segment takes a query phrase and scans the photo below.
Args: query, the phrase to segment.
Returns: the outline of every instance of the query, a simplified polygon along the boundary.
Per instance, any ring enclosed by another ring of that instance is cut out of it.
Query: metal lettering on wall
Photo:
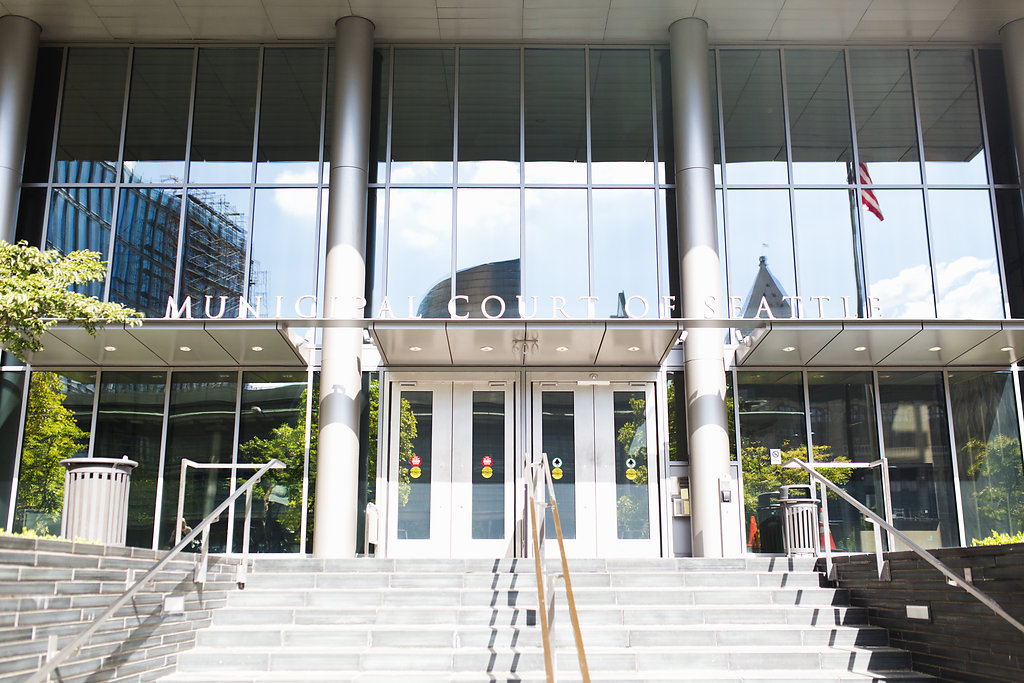
[[[830,296],[813,295],[809,296],[784,296],[778,301],[770,301],[763,295],[758,302],[735,296],[728,297],[728,319],[826,319],[824,303],[833,300]],[[250,300],[243,296],[238,297],[237,319],[258,318],[288,318],[293,311],[295,317],[311,319],[318,317],[318,301],[315,295],[309,294],[296,298],[287,309],[283,296],[272,297],[272,310],[264,308],[262,295]],[[194,302],[190,295],[180,301],[169,296],[164,319],[193,319],[193,308],[202,310],[204,319],[223,319],[228,297],[207,295],[202,302]],[[565,310],[567,299],[559,295],[550,296],[550,310],[542,305],[538,296],[517,295],[514,303],[520,319],[578,319]],[[661,296],[656,315],[652,315],[651,304],[646,297],[635,295],[627,297],[620,293],[619,318],[631,319],[670,318],[676,296]],[[363,297],[342,298],[330,296],[324,312],[325,318],[362,319],[367,302]],[[499,295],[488,295],[479,304],[479,313],[485,319],[504,319],[509,304]],[[422,319],[422,315],[416,314],[416,297],[408,297],[408,315],[397,316],[389,299],[384,296],[373,319]],[[473,303],[467,295],[456,295],[447,302],[448,319],[470,319],[469,308]],[[716,296],[705,299],[704,319],[719,319],[723,312]],[[882,314],[880,297],[866,297],[866,318],[881,318]],[[857,318],[860,307],[846,295],[837,298],[842,302],[844,318]],[[587,319],[595,319],[599,296],[583,296],[578,299],[587,303]]]

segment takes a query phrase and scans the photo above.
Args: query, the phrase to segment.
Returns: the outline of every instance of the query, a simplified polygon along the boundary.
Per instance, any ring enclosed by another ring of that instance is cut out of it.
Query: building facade
[[[379,552],[395,557],[498,557],[526,555],[525,488],[532,462],[546,453],[570,553],[581,557],[722,555],[781,552],[778,499],[781,486],[807,482],[781,462],[804,459],[925,547],[947,547],[1024,529],[1023,396],[1017,363],[1024,355],[1024,230],[1019,159],[1024,157],[1024,21],[965,0],[933,14],[884,0],[863,1],[858,18],[836,8],[751,10],[724,13],[712,3],[653,3],[633,16],[590,2],[534,9],[503,1],[474,10],[370,6],[324,20],[309,8],[254,19],[249,12],[181,9],[182,27],[153,9],[135,9],[133,28],[76,0],[0,16],[0,218],[5,237],[51,249],[100,251],[109,265],[107,278],[83,290],[146,313],[140,329],[108,328],[95,338],[59,323],[25,365],[5,353],[0,401],[0,523],[12,530],[58,531],[66,456],[133,458],[128,544],[170,548],[179,524],[194,525],[258,465],[275,456],[288,466],[259,485],[251,550],[346,557],[362,547],[367,503],[379,509]],[[835,499],[822,538],[840,552],[874,549],[874,534],[856,511]],[[213,548],[238,552],[242,542],[241,508],[214,527]]]

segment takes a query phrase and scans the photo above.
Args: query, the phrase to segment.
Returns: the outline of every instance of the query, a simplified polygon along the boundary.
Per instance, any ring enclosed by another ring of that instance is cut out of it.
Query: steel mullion
[[[652,155],[653,163],[655,235],[656,279],[659,298],[657,309],[661,318],[662,295],[671,295],[671,287],[669,282],[662,282],[662,269],[663,257],[667,272],[668,258],[667,250],[668,236],[667,218],[665,222],[665,245],[662,244],[662,208],[659,169],[658,136],[655,57],[653,48],[649,48],[649,76],[651,100],[652,130]],[[667,309],[664,317],[671,317],[671,309]]]
[[[23,382],[20,408],[19,413],[19,421],[13,470],[12,469],[8,512],[5,528],[14,532],[14,516],[17,500],[17,493],[23,449],[28,405],[30,393],[30,381],[33,374],[27,367],[23,372]]]
[[[305,554],[307,543],[307,530],[309,506],[309,471],[312,427],[313,386],[314,388],[313,378],[316,371],[311,366],[306,369],[306,395],[305,414],[304,443],[302,485],[302,495],[299,544],[299,554]]]
[[[915,48],[910,48],[905,53],[908,59],[908,73],[910,77],[912,98],[919,156],[919,170],[924,188],[922,194],[925,223],[925,236],[929,259],[929,271],[933,292],[933,312],[938,319],[939,291],[936,273],[936,264],[931,233],[932,226],[927,178],[925,149],[923,137],[923,127],[918,97],[917,81],[915,63]]]
[[[388,83],[388,94],[386,124],[386,150],[384,186],[385,194],[384,221],[384,234],[381,241],[383,246],[382,253],[379,257],[383,270],[381,282],[382,291],[380,295],[382,300],[387,295],[389,275],[388,270],[388,256],[390,237],[390,213],[392,153],[392,132],[393,118],[395,50],[390,46],[389,51],[388,72],[386,76]]]
[[[451,231],[450,252],[450,297],[455,297],[457,290],[457,263],[458,253],[457,249],[458,231],[458,147],[459,121],[458,117],[459,107],[460,67],[460,48],[452,48],[454,53],[453,102],[452,127],[453,138],[452,157],[452,181],[450,185],[451,199],[451,212],[450,227]],[[442,49],[441,53],[442,57],[441,61],[442,75],[444,67],[444,57],[446,50]]]
[[[983,148],[985,155],[990,208],[993,224],[993,239],[997,256],[996,268],[1000,278],[1003,314],[1006,319],[1011,317],[1008,292],[1001,240],[999,219],[996,201],[995,181],[990,150],[984,93],[980,64],[979,50],[973,48],[972,53],[979,118],[981,126]]]
[[[519,186],[519,204],[520,212],[519,221],[520,265],[525,258],[527,246],[526,239],[526,228],[525,175],[526,171],[525,144],[525,101],[526,97],[525,88],[525,47],[520,46],[518,50],[519,60]],[[527,290],[526,285],[526,269],[520,267],[519,283],[520,287],[520,294],[525,298]],[[517,491],[519,487],[514,487]]]
[[[949,377],[949,371],[944,369],[941,373],[943,383],[944,399],[946,406],[947,421],[949,433],[949,440],[951,463],[953,474],[954,491],[958,516],[958,528],[961,546],[967,546],[964,516],[964,509],[960,475],[959,460],[957,452],[957,443],[953,415],[953,409]]]
[[[176,297],[180,296],[182,282],[184,278],[184,255],[185,235],[187,228],[191,155],[196,98],[199,57],[199,48],[195,47],[193,51],[192,75],[191,79],[189,109],[187,121],[184,174],[181,192],[177,250],[176,255],[176,274],[174,286],[174,293]]]
[[[158,459],[157,482],[154,506],[154,521],[152,542],[151,546],[153,550],[159,549],[160,528],[162,513],[163,488],[165,483],[164,470],[166,463],[167,439],[170,426],[169,419],[172,371],[168,370],[164,374],[164,398],[160,446]]]
[[[787,176],[788,180],[788,190],[791,242],[793,251],[792,259],[794,278],[794,284],[797,295],[804,296],[800,283],[800,267],[798,241],[798,234],[796,222],[793,157],[792,148],[791,123],[788,96],[788,87],[786,71],[785,49],[780,48],[776,51],[779,57],[780,73],[780,84],[783,110]],[[797,306],[796,299],[791,305]]]
[[[587,246],[588,252],[588,295],[594,296],[596,279],[595,272],[596,258],[593,213],[593,191],[592,168],[593,159],[592,144],[591,95],[590,56],[591,51],[589,47],[584,47],[585,111],[586,157],[587,228],[588,240]]]
[[[252,272],[252,260],[255,238],[255,188],[257,172],[262,97],[264,70],[264,64],[266,49],[262,45],[258,50],[257,80],[253,136],[250,175],[250,183],[248,187],[249,226],[246,244],[246,250],[242,284],[244,295],[249,296]]]
[[[888,464],[885,447],[880,385],[877,369],[872,368],[871,373],[874,395],[876,422],[876,436],[881,467],[883,492],[883,509],[882,514],[890,525],[895,526],[892,511],[892,501],[891,484]],[[890,532],[886,531],[889,551],[895,550],[895,536]]]
[[[124,178],[124,150],[126,134],[126,127],[134,64],[135,47],[131,46],[128,50],[122,106],[118,149],[114,172],[113,195],[111,206],[110,231],[108,239],[106,270],[102,299],[109,302],[113,273],[114,255],[116,244],[120,198],[120,191]],[[107,184],[105,189],[111,185]]]
[[[243,382],[243,371],[241,367],[235,370],[236,387],[231,459],[229,473],[229,495],[235,493],[238,460]],[[226,550],[230,553],[234,547],[234,530],[235,508],[233,504],[228,512],[227,523],[227,536],[225,546]],[[245,552],[244,548],[238,552]]]

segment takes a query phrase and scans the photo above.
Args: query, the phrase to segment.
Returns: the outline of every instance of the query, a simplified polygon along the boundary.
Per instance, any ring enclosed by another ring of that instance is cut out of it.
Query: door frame
[[[443,412],[448,419],[446,428],[450,432],[439,442],[449,453],[446,467],[442,468],[449,480],[432,487],[431,494],[440,493],[449,498],[440,505],[447,517],[443,524],[449,525],[442,535],[446,538],[449,551],[445,557],[469,557],[454,550],[453,528],[450,524],[453,503],[452,488],[454,438],[458,432],[469,433],[469,429],[456,427],[452,420],[455,397],[459,384],[476,384],[482,387],[493,382],[503,382],[510,393],[506,418],[506,471],[513,474],[506,481],[505,490],[506,524],[507,536],[501,547],[494,541],[480,541],[490,545],[492,551],[486,557],[517,556],[516,515],[521,506],[515,484],[522,477],[516,456],[518,440],[516,427],[519,405],[519,372],[463,372],[398,371],[382,373],[379,385],[378,446],[376,481],[376,504],[380,514],[377,556],[392,557],[395,550],[391,542],[397,519],[396,513],[397,497],[389,474],[396,465],[397,454],[392,447],[392,401],[396,387],[405,382],[422,385],[423,390],[434,391],[440,387],[450,406]],[[431,547],[432,543],[445,542],[435,537],[435,530],[442,522],[431,514],[431,539],[420,542],[406,542],[409,549],[423,548],[423,554],[402,553],[403,556],[428,557],[436,556]]]

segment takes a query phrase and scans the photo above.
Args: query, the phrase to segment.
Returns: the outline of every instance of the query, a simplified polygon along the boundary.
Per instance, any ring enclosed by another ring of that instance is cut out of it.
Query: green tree
[[[1024,520],[1024,476],[1020,443],[1018,439],[1001,434],[990,440],[970,439],[962,449],[970,463],[967,473],[976,486],[974,500],[977,507],[979,528],[1014,534],[1021,531]]]
[[[63,501],[65,470],[59,461],[73,456],[86,448],[89,434],[79,427],[71,410],[63,405],[68,391],[59,373],[37,372],[32,375],[26,412],[25,432],[18,488],[18,505],[20,509],[36,513],[39,522],[31,525],[34,530],[41,531],[43,525],[49,527],[61,517]],[[50,529],[53,534],[60,529]]]
[[[620,425],[616,433],[616,470],[624,467],[626,459],[630,458],[636,461],[633,465],[634,475],[632,480],[625,476],[625,469],[616,472],[617,504],[617,531],[619,538],[650,538],[648,476],[648,454],[646,430],[646,398],[642,395],[629,398],[630,418]]]
[[[124,323],[134,326],[141,324],[141,313],[119,304],[103,302],[91,296],[73,291],[74,286],[104,279],[107,268],[99,253],[90,251],[75,251],[65,255],[55,250],[42,251],[23,242],[12,244],[0,240],[0,343],[11,353],[24,360],[27,352],[43,349],[40,339],[46,330],[60,319],[71,320],[93,335],[105,322]]]

